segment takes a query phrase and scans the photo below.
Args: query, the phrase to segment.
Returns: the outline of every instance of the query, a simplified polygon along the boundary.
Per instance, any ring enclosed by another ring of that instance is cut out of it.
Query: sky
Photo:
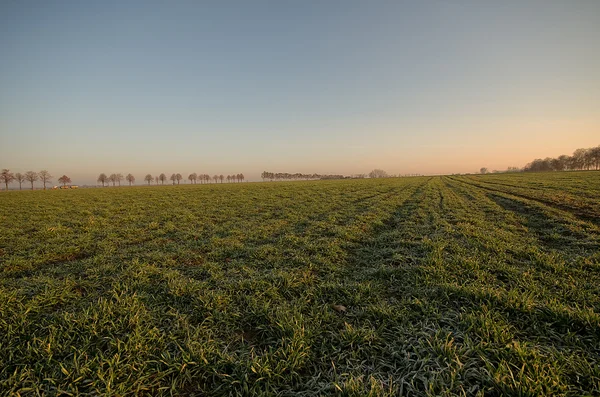
[[[76,184],[94,183],[99,173],[133,173],[140,182],[145,174],[240,173],[256,181],[262,171],[353,174],[380,168],[392,174],[444,174],[522,166],[533,159],[572,153],[574,149],[600,145],[600,0],[415,1],[336,1],[56,1],[0,0],[0,166],[14,172],[47,169],[56,177],[66,173]]]

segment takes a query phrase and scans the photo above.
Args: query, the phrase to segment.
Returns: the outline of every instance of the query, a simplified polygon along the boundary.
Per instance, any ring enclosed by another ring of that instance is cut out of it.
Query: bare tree
[[[551,168],[556,171],[564,171],[566,167],[566,163],[562,161],[560,157],[558,158],[553,158],[550,162]]]
[[[570,162],[570,157],[566,155],[562,155],[557,158],[557,163],[558,165],[561,170],[566,170],[569,168]]]
[[[98,178],[97,181],[101,183],[103,188],[105,185],[105,183],[107,183],[109,179],[106,174],[102,173],[101,173]]]
[[[221,183],[223,183],[224,177],[224,176],[222,173],[220,176],[219,174],[219,179]]]
[[[42,180],[44,190],[46,190],[46,184],[51,182],[53,177],[52,176],[47,170],[43,170],[38,173],[41,182]]]
[[[19,183],[19,190],[22,190],[22,184],[25,180],[25,175],[24,175],[20,173],[16,173],[14,176],[16,181]]]
[[[216,184],[219,178],[219,176],[215,174],[213,177],[213,179],[215,182]]]
[[[600,144],[599,146],[592,148],[589,150],[590,154],[589,155],[591,159],[592,164],[594,165],[596,170],[600,170]]]
[[[574,169],[583,169],[585,166],[585,160],[587,149],[580,148],[575,150],[572,156],[572,165]]]
[[[71,183],[71,179],[68,176],[64,175],[59,178],[58,177],[58,182],[63,184],[63,186],[66,186],[67,183]]]
[[[166,175],[163,173],[161,173],[158,178],[159,178],[159,181],[160,179],[162,185],[164,185],[164,183],[167,179]]]
[[[590,170],[592,167],[594,163],[592,149],[587,149],[585,154],[584,161],[585,168],[586,170]]]
[[[130,172],[126,177],[126,179],[129,183],[130,187],[134,182],[135,184],[135,178]]]
[[[153,180],[154,179],[152,175],[151,174],[147,174],[144,179],[148,184],[149,186],[150,184]]]
[[[116,186],[117,179],[117,175],[114,173],[112,174],[108,177],[108,178],[111,183],[112,181],[113,187]]]
[[[226,179],[229,184],[231,181],[231,175],[227,175]]]
[[[25,179],[31,183],[31,190],[34,190],[34,182],[38,180],[39,178],[37,173],[33,171],[27,171],[25,174]]]
[[[119,186],[121,186],[121,180],[122,182],[124,178],[122,174],[121,173],[117,173],[119,174],[116,174],[116,179],[118,183]]]
[[[181,180],[183,179],[182,175],[179,173],[178,172],[175,176],[175,178],[177,182],[178,186],[179,185]]]
[[[175,185],[176,179],[176,174],[174,173],[170,176],[169,181],[170,179],[173,183],[173,185]]]
[[[157,176],[155,178],[156,185],[158,185],[160,178],[161,177]]]
[[[379,169],[374,169],[369,173],[369,177],[372,178],[385,178],[389,176],[386,171]]]
[[[245,179],[245,177],[243,173],[241,173],[239,174],[241,182],[243,182]]]
[[[209,174],[204,174],[204,179],[206,183],[209,183],[211,178],[210,178]]]
[[[8,190],[8,184],[15,180],[15,177],[13,173],[11,173],[9,169],[3,169],[1,173],[0,174],[0,182],[4,183],[6,187],[7,192]]]
[[[188,178],[190,181],[190,183],[196,184],[196,182],[198,175],[195,173],[193,173],[189,175]]]

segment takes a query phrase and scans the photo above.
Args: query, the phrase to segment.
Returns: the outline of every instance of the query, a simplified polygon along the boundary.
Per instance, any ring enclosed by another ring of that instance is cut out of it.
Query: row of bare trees
[[[32,191],[34,188],[34,183],[38,180],[42,182],[44,190],[46,189],[46,185],[51,183],[53,177],[47,170],[43,170],[39,172],[29,171],[22,173],[18,172],[13,174],[9,169],[3,169],[0,175],[0,183],[4,183],[7,191],[10,183],[16,182],[19,184],[19,188],[21,191],[23,182],[30,182]],[[69,178],[64,175],[58,179],[62,183],[65,177]],[[68,178],[68,182],[64,184],[72,182]]]
[[[225,181],[229,182],[242,182],[246,179],[243,173],[224,176],[223,174],[210,176],[209,174],[202,174],[192,173],[187,178],[192,184],[201,183],[209,183],[213,181],[216,183]],[[130,186],[135,183],[135,178],[132,174],[128,174],[124,178],[123,174],[112,174],[109,176],[103,173],[99,175],[97,180],[103,187],[106,185],[121,186],[121,182],[124,180],[128,182]],[[182,180],[184,179],[182,175],[173,173],[169,178],[166,174],[162,173],[155,176],[148,174],[144,177],[144,181],[150,186],[154,181],[157,186],[160,182],[163,186],[167,180],[171,180],[173,185],[179,185]]]
[[[571,156],[566,155],[562,155],[556,158],[535,159],[524,167],[523,171],[537,172],[550,171],[581,170],[592,170],[590,169],[600,170],[600,145],[596,147],[584,149],[583,148],[575,150]]]
[[[223,183],[226,179],[227,183],[242,182],[246,179],[243,173],[235,174],[226,176],[222,174],[218,175],[213,175],[212,177],[208,174],[200,174],[192,173],[187,178],[192,184],[201,183],[210,183],[211,181]]]
[[[97,182],[101,183],[103,187],[108,184],[112,182],[113,186],[121,186],[121,182],[126,179],[130,186],[135,183],[135,177],[130,173],[125,177],[120,173],[114,174],[114,173],[108,176],[102,172],[98,177]]]

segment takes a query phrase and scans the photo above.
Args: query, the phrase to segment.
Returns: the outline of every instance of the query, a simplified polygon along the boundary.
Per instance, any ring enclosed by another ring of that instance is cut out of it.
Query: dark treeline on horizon
[[[589,170],[593,169],[598,170],[600,169],[600,145],[596,146],[596,147],[584,149],[583,148],[575,150],[571,156],[566,155],[562,155],[556,158],[552,158],[548,157],[544,159],[536,159],[526,165],[523,169],[523,171],[528,172],[563,171],[572,170]]]
[[[263,181],[268,180],[272,181],[275,180],[279,181],[282,180],[319,180],[342,179],[349,179],[380,178],[390,178],[416,176],[421,176],[421,174],[406,174],[402,175],[398,174],[389,174],[385,171],[380,169],[375,169],[367,174],[355,174],[347,176],[336,174],[319,174],[315,173],[311,174],[295,173],[277,173],[265,171],[260,174]]]

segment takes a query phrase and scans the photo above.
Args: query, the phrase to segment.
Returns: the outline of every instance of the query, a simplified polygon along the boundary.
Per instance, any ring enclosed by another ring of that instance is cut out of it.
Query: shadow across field
[[[558,219],[543,212],[538,206],[526,203],[518,199],[513,199],[489,192],[486,196],[505,210],[513,212],[524,220],[524,224],[537,238],[542,246],[548,249],[557,250],[562,252],[571,256],[575,254],[579,255],[583,252],[597,252],[600,248],[600,244],[582,232],[577,230],[566,219]],[[573,250],[577,251],[575,253],[571,252]]]
[[[372,228],[362,241],[355,242],[348,250],[348,265],[343,274],[344,282],[338,285],[338,296],[327,295],[324,300],[351,301],[343,318],[352,328],[373,330],[382,355],[362,357],[369,365],[361,368],[343,365],[344,360],[339,357],[335,360],[337,366],[351,374],[369,375],[375,372],[386,373],[397,380],[397,386],[407,394],[459,393],[468,389],[470,394],[575,394],[598,389],[598,371],[589,366],[593,361],[599,345],[600,326],[593,310],[557,306],[548,290],[540,284],[536,293],[522,289],[529,278],[517,279],[514,283],[494,287],[488,283],[500,269],[514,267],[514,277],[524,277],[517,265],[510,262],[498,264],[493,258],[498,251],[477,245],[476,255],[479,259],[477,273],[462,277],[456,273],[463,260],[461,248],[469,246],[454,229],[456,222],[465,222],[469,217],[484,215],[447,211],[446,206],[451,206],[441,184],[429,183],[419,187],[380,224]],[[567,250],[572,255],[583,255],[597,248],[581,234],[555,219],[550,218],[532,206],[491,194],[488,198],[524,219],[529,230],[537,236],[541,245],[550,250]],[[362,294],[363,301],[351,297],[347,290],[354,285],[368,285],[369,295]],[[336,338],[331,335],[327,342],[336,345]],[[511,371],[515,371],[514,377],[506,377]],[[468,274],[463,268],[459,274]]]
[[[475,183],[471,181],[467,181],[461,178],[450,177],[449,178],[455,181],[479,188],[488,192],[506,194],[519,198],[535,202],[559,210],[566,212],[579,219],[596,225],[600,225],[600,217],[594,205],[590,205],[587,203],[580,202],[578,207],[571,205],[567,205],[551,200],[520,193],[510,189],[513,185],[508,185],[488,182],[490,181]]]

